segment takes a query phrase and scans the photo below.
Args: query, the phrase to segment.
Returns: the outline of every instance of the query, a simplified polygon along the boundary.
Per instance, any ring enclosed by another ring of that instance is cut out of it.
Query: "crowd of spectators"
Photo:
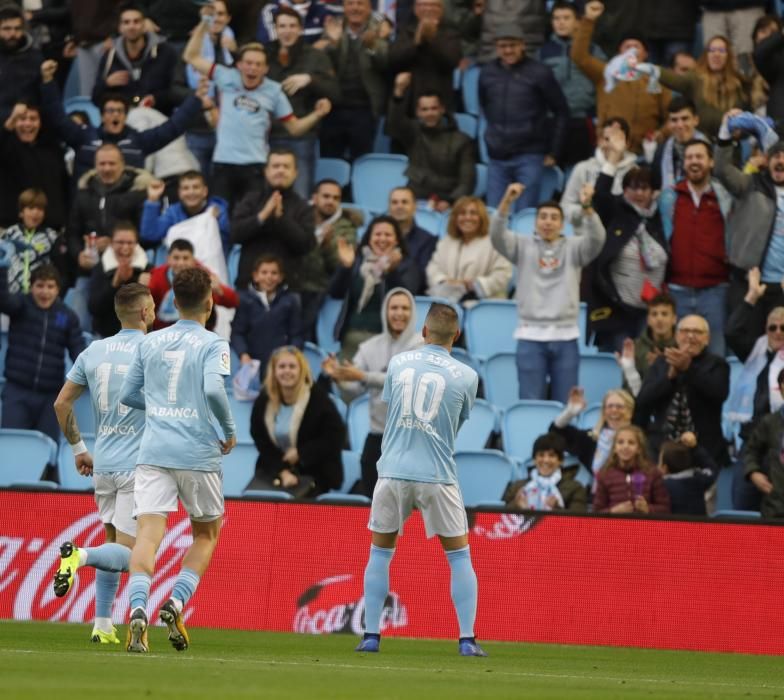
[[[591,497],[596,511],[705,513],[704,498],[721,469],[736,468],[736,506],[784,518],[784,464],[781,450],[784,353],[784,149],[775,121],[784,117],[784,31],[774,3],[752,0],[662,0],[656,4],[618,0],[399,0],[393,5],[377,0],[316,1],[23,0],[0,3],[0,241],[0,308],[9,318],[1,426],[35,428],[57,437],[51,400],[63,371],[63,349],[75,357],[85,343],[80,331],[104,338],[117,332],[112,296],[124,283],[141,282],[154,292],[157,329],[177,321],[170,283],[179,270],[199,265],[211,273],[216,310],[208,325],[229,339],[241,366],[253,365],[260,388],[250,430],[261,454],[254,483],[312,496],[341,485],[345,428],[327,393],[330,384],[347,399],[368,392],[370,424],[357,492],[372,493],[386,412],[380,394],[389,357],[419,344],[414,296],[428,294],[468,308],[485,299],[515,299],[518,398],[560,400],[565,410],[533,446],[531,472],[502,495],[512,507],[583,511]],[[403,183],[384,192],[386,212],[356,200],[349,184],[315,176],[319,157],[357,161],[384,135],[407,160]],[[605,396],[598,425],[586,431],[571,424],[587,406],[578,382],[581,336],[617,358],[624,382]],[[312,377],[301,349],[315,339],[320,310],[329,299],[341,306],[333,332],[340,351],[326,360],[320,377]],[[481,112],[478,134],[460,125],[470,75]],[[556,199],[543,200],[539,188],[554,168],[566,175]],[[573,478],[581,463],[594,481],[589,493]],[[426,224],[423,209],[445,220],[443,236]],[[508,218],[529,213],[525,230],[513,229]],[[729,354],[743,363],[731,388]],[[479,191],[478,164],[486,166],[486,187]],[[580,302],[588,304],[584,328],[580,326]]]

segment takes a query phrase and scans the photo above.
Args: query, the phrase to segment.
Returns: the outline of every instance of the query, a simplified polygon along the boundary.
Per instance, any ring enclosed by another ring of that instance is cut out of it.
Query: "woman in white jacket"
[[[484,203],[478,197],[466,196],[455,201],[450,217],[446,236],[439,241],[426,269],[428,286],[427,293],[432,296],[444,297],[454,302],[466,303],[486,298],[506,298],[512,273],[512,264],[493,248],[489,235],[489,217]]]

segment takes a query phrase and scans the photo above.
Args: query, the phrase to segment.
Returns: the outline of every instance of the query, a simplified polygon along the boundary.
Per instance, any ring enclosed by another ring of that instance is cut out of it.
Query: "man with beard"
[[[762,284],[766,284],[766,290],[756,307],[757,325],[762,328],[766,315],[775,307],[784,305],[784,291],[780,285],[784,274],[784,140],[779,140],[768,146],[766,151],[768,166],[753,174],[744,174],[733,162],[733,135],[727,122],[732,118],[748,124],[748,129],[736,129],[734,133],[749,131],[755,135],[761,143],[768,143],[777,137],[774,132],[751,114],[732,109],[724,115],[718,137],[718,146],[716,150],[715,176],[734,198],[733,210],[727,221],[728,256],[730,267],[730,285],[728,295],[728,307],[734,309],[742,302],[747,290],[747,272],[755,267],[760,267]]]
[[[5,4],[0,9],[0,119],[4,120],[8,117],[16,102],[35,97],[37,93],[38,69],[43,59],[42,54],[34,48],[32,38],[25,30],[22,10],[15,4]]]
[[[720,356],[725,354],[724,328],[727,310],[726,300],[729,283],[729,269],[725,244],[725,218],[731,207],[731,198],[719,182],[712,180],[713,159],[711,146],[707,142],[695,139],[687,142],[684,147],[683,165],[685,177],[672,188],[663,192],[661,198],[661,216],[670,245],[669,290],[676,302],[677,309],[681,317],[699,312],[708,322],[711,333],[710,351]]]

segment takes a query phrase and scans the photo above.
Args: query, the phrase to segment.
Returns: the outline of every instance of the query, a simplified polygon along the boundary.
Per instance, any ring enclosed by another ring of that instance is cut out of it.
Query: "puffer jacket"
[[[747,480],[755,472],[760,472],[766,475],[773,485],[773,490],[770,494],[762,496],[761,509],[762,516],[766,518],[784,518],[784,468],[780,456],[782,444],[784,437],[784,416],[780,410],[765,416],[758,422],[745,446],[744,454],[745,458],[744,470]]]
[[[406,172],[410,186],[418,199],[427,199],[432,195],[450,202],[473,192],[475,183],[475,152],[472,139],[459,129],[452,115],[446,114],[441,123],[432,128],[425,127],[417,120],[406,116],[404,99],[393,98],[390,103],[387,125],[388,134],[402,143],[409,158],[409,163]]]
[[[570,114],[566,99],[550,68],[543,64],[525,56],[521,62],[506,68],[499,59],[485,65],[481,69],[479,80],[479,99],[487,121],[485,139],[490,158],[504,160],[523,154],[551,154],[558,158],[563,147]],[[548,122],[548,112],[554,115],[551,128]]]
[[[669,513],[671,508],[669,493],[664,483],[662,474],[657,468],[647,472],[637,469],[628,472],[615,467],[611,467],[600,470],[597,476],[593,504],[593,512],[610,512],[613,507],[625,501],[634,501],[635,496],[639,494],[648,502],[649,513]],[[640,482],[638,487],[635,482]]]
[[[8,381],[30,390],[45,393],[57,393],[63,385],[65,371],[64,352],[67,349],[73,362],[85,347],[85,343],[78,318],[74,312],[58,299],[49,309],[43,310],[35,304],[31,295],[8,293],[7,267],[0,270],[0,311],[10,317],[8,344],[4,376]]]

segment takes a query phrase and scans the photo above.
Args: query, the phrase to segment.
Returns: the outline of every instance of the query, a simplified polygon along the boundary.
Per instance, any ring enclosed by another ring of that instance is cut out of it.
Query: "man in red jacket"
[[[679,317],[698,313],[706,319],[710,328],[710,352],[723,357],[725,353],[724,329],[726,318],[726,299],[729,282],[729,267],[725,242],[725,212],[728,196],[719,183],[712,180],[713,159],[711,147],[706,141],[692,140],[686,144],[684,152],[684,168],[685,178],[675,185],[671,225],[669,291],[676,301]]]
[[[188,240],[178,239],[171,243],[166,264],[157,267],[152,270],[149,285],[151,294],[156,305],[156,316],[152,329],[157,330],[171,325],[179,319],[179,315],[173,301],[172,282],[175,275],[185,269],[195,267],[203,267],[194,256],[194,248]],[[213,298],[214,304],[228,308],[236,308],[239,304],[239,298],[235,290],[228,285],[224,285],[216,275],[208,270],[212,281]],[[214,310],[207,324],[208,331],[213,329],[215,322],[215,315]]]

